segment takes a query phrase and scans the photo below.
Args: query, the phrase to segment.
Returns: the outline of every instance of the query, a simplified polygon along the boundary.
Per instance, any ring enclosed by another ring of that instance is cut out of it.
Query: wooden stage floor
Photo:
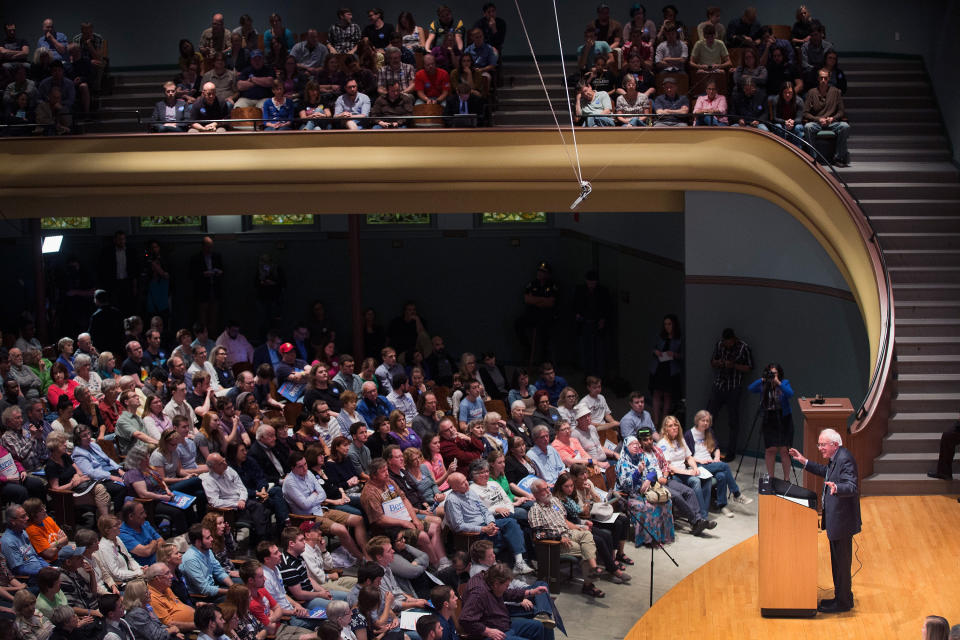
[[[631,629],[626,640],[674,638],[687,635],[705,640],[725,639],[806,640],[816,637],[872,640],[921,638],[921,625],[926,615],[943,615],[952,625],[960,623],[960,503],[951,496],[913,496],[905,497],[873,497],[861,499],[863,531],[854,538],[854,573],[862,561],[862,568],[853,578],[855,609],[845,614],[822,614],[806,619],[761,618],[758,601],[758,538],[754,536],[705,564],[664,595]],[[819,560],[818,582],[820,599],[832,597],[833,588],[826,534],[818,534]]]

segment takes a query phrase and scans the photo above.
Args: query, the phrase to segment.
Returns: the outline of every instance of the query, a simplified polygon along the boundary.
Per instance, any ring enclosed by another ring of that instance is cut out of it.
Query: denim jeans
[[[538,621],[521,618],[512,618],[512,626],[506,634],[505,640],[553,640],[554,636],[554,630],[546,628]]]
[[[701,115],[697,117],[697,124],[701,126],[727,126],[727,124],[721,121],[720,117],[710,114],[706,115]]]
[[[728,491],[733,494],[739,494],[740,490],[736,482],[729,464],[721,461],[716,461],[701,465],[713,474],[717,484],[717,506],[720,507],[726,506],[728,499]]]
[[[522,554],[526,551],[523,531],[515,519],[511,515],[506,517],[496,517],[495,522],[499,530],[493,540],[495,545],[505,542],[514,554],[518,553]]]
[[[517,617],[530,618],[542,614],[553,615],[553,610],[552,603],[549,591],[538,594],[531,599],[533,603],[533,609],[528,611],[518,604],[507,604],[508,611],[511,617]],[[540,586],[548,587],[547,583],[542,581],[536,581],[530,585],[529,589],[535,589]]]
[[[613,118],[608,116],[585,116],[585,126],[592,127],[611,127],[615,126],[615,122]]]
[[[696,496],[699,507],[698,514],[700,518],[707,518],[709,511],[710,500],[712,481],[711,479],[701,479],[697,476],[691,475],[678,475],[677,478],[682,480],[685,484],[693,490]]]

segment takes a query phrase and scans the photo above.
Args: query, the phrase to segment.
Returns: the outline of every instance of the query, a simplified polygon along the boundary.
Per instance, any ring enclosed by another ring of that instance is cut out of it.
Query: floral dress
[[[674,523],[672,511],[672,498],[664,503],[653,504],[648,502],[640,492],[641,487],[648,472],[657,471],[660,476],[666,476],[666,463],[661,453],[656,448],[651,452],[642,451],[634,460],[626,449],[617,464],[617,490],[623,492],[628,498],[628,508],[631,523],[635,529],[635,545],[658,543],[664,544],[673,542],[675,537]]]

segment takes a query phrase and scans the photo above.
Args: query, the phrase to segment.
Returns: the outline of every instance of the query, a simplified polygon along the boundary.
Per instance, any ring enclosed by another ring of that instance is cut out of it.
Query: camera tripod
[[[758,420],[764,412],[762,398],[768,383],[764,381],[761,393],[761,402],[754,415],[747,441],[744,448],[748,450],[757,426]],[[782,436],[783,422],[778,415],[777,424],[777,430],[778,442],[782,441]],[[796,470],[791,460],[790,465],[792,476],[795,484],[799,484]],[[744,458],[741,454],[734,477],[737,481]],[[757,475],[757,469],[759,461],[759,455],[755,460],[752,478],[755,482]],[[759,446],[761,451],[765,451],[765,447]],[[763,444],[758,439],[758,446]],[[762,439],[762,432],[759,437]]]

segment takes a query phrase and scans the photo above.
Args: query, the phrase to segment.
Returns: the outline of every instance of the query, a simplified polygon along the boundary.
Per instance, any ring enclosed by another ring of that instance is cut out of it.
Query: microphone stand
[[[650,549],[650,555],[651,559],[650,566],[649,606],[652,607],[653,603],[654,566],[655,549],[659,547],[674,565],[679,568],[679,564],[675,560],[664,547],[653,535],[643,522],[639,522],[638,524],[648,536],[652,542]]]

